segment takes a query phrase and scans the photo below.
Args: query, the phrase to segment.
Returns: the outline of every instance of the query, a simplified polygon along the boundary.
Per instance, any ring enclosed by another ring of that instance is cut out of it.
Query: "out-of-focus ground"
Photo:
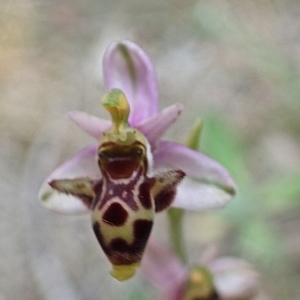
[[[109,266],[93,235],[88,216],[68,217],[54,214],[40,206],[37,195],[40,184],[54,168],[92,140],[68,121],[64,114],[71,110],[82,110],[102,117],[106,116],[99,104],[103,89],[101,69],[102,54],[108,43],[114,40],[128,38],[138,43],[147,51],[154,62],[159,80],[161,108],[176,102],[182,102],[185,106],[184,114],[168,134],[170,139],[182,142],[194,119],[200,116],[204,122],[201,150],[220,161],[229,168],[239,187],[238,197],[223,210],[203,213],[189,213],[186,218],[185,231],[191,260],[196,261],[204,247],[212,243],[218,245],[222,255],[230,254],[244,257],[253,263],[261,273],[263,287],[271,299],[300,299],[300,79],[300,6],[298,0],[206,1],[153,0],[149,1],[43,0],[0,0],[0,186],[1,190],[0,211],[0,299],[45,300],[114,299],[152,299],[157,293],[140,275],[128,283],[119,284],[108,275]],[[166,226],[163,214],[158,217],[159,231],[156,227],[152,235],[166,241],[168,235],[161,228]]]

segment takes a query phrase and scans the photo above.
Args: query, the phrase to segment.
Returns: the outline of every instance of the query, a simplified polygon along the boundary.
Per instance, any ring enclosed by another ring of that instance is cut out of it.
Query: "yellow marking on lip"
[[[118,238],[123,238],[130,246],[134,242],[134,238],[133,225],[135,221],[140,219],[143,220],[153,221],[154,217],[154,209],[145,209],[141,205],[137,211],[133,211],[124,204],[118,197],[115,197],[109,201],[103,206],[101,210],[95,209],[92,213],[92,218],[93,222],[97,222],[101,225],[101,230],[103,233],[103,242],[108,246],[112,240]],[[112,226],[103,220],[103,216],[105,212],[112,203],[117,203],[121,204],[124,209],[128,212],[128,216],[127,220],[125,224],[121,226]]]

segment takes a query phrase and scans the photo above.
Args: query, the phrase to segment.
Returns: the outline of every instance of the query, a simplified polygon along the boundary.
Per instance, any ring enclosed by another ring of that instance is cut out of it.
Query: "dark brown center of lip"
[[[131,174],[138,169],[145,157],[145,147],[141,144],[134,144],[129,146],[111,145],[107,147],[100,148],[99,155],[99,166],[103,173],[107,173],[114,179],[130,178]]]

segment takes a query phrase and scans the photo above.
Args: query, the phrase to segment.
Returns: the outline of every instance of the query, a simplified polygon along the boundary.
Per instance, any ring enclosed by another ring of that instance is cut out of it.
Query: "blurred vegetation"
[[[199,227],[205,223],[209,228],[212,237],[199,237],[186,230],[187,240],[192,244],[190,254],[204,248],[207,241],[219,244],[221,255],[231,254],[244,257],[256,265],[263,276],[264,287],[272,299],[297,300],[300,296],[300,99],[300,6],[298,0],[265,0],[243,1],[234,0],[148,1],[97,1],[1,0],[0,5],[0,92],[0,156],[1,170],[0,183],[2,194],[0,205],[1,226],[0,231],[0,252],[4,254],[0,260],[0,300],[21,299],[27,300],[51,299],[119,299],[120,292],[126,299],[152,299],[157,293],[140,276],[123,286],[107,276],[109,269],[89,228],[89,218],[67,218],[51,214],[38,205],[37,191],[44,178],[60,163],[91,141],[63,119],[68,110],[83,110],[101,117],[102,112],[98,104],[103,91],[101,72],[102,53],[109,42],[116,39],[129,38],[141,45],[150,55],[157,70],[163,108],[176,101],[185,103],[186,111],[168,134],[174,140],[183,140],[195,118],[200,117],[204,123],[199,149],[228,167],[238,186],[238,195],[224,210],[187,215],[186,227],[196,220]],[[163,219],[158,218],[159,226],[166,226]],[[166,233],[159,231],[163,239]]]
[[[300,281],[299,268],[299,246],[295,249],[289,249],[292,240],[292,245],[300,244],[300,239],[297,233],[300,223],[300,166],[299,161],[289,170],[281,169],[273,170],[272,166],[268,166],[268,161],[254,161],[253,154],[264,138],[273,132],[284,132],[299,145],[300,129],[300,78],[297,63],[283,53],[283,49],[265,40],[247,24],[238,21],[212,7],[196,10],[196,23],[200,36],[224,45],[230,51],[238,51],[239,55],[243,55],[252,70],[266,83],[278,102],[278,106],[275,117],[267,121],[263,131],[249,137],[238,128],[234,128],[230,121],[223,115],[217,115],[212,112],[209,116],[204,117],[204,136],[201,143],[201,149],[223,164],[228,168],[235,179],[239,188],[236,199],[223,213],[234,228],[235,236],[235,246],[239,254],[253,262],[254,260],[266,277],[266,281],[273,290],[276,299],[297,299],[299,289],[293,285]],[[282,154],[288,158],[289,154],[284,145],[273,145],[282,147]],[[262,166],[271,172],[264,172],[264,177],[259,174]],[[288,231],[291,227],[289,223],[294,225],[293,231]],[[278,280],[279,273],[282,280]],[[253,162],[259,166],[252,165]]]

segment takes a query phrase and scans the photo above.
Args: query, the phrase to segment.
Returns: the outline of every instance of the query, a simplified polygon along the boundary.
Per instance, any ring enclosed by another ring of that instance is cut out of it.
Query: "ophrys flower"
[[[200,257],[199,262],[190,267],[185,266],[168,248],[150,238],[141,267],[141,271],[149,280],[163,291],[160,299],[169,300],[192,300],[196,299],[203,300],[237,300],[241,299],[250,300],[268,300],[261,290],[260,283],[260,276],[256,269],[248,262],[240,258],[232,257],[216,257],[216,248],[208,248]]]
[[[68,115],[77,125],[100,142],[85,148],[53,172],[42,185],[39,196],[46,207],[58,212],[70,214],[92,212],[92,224],[99,242],[113,265],[112,275],[120,280],[125,280],[133,275],[141,260],[144,249],[150,233],[155,212],[161,211],[171,205],[188,209],[207,209],[223,206],[231,199],[235,191],[235,185],[226,169],[211,159],[178,143],[160,140],[163,134],[178,117],[182,110],[181,104],[175,104],[158,113],[158,95],[156,79],[152,65],[148,57],[139,46],[129,41],[111,43],[104,55],[103,67],[105,86],[108,91],[101,102],[111,115],[112,122],[99,119],[81,112],[72,112]],[[176,186],[184,178],[182,182],[176,191]]]

